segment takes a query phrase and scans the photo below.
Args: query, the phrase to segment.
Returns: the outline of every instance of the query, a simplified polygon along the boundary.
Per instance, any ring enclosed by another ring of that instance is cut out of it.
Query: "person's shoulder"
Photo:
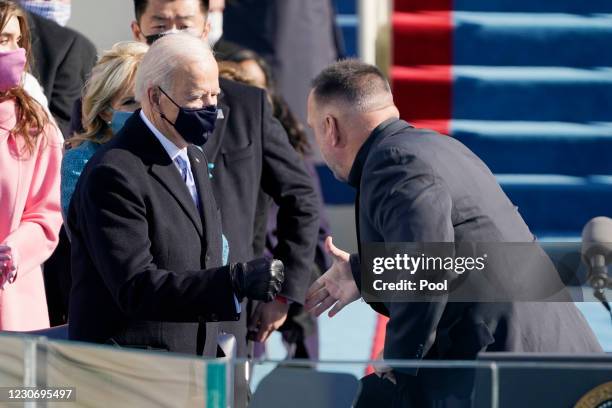
[[[87,51],[87,53],[95,58],[97,55],[97,51],[96,47],[92,41],[87,37],[83,34],[77,31],[67,28],[71,32],[70,34],[73,39],[73,47],[77,48],[82,51]]]
[[[129,149],[117,145],[111,141],[102,145],[94,152],[90,155],[91,152],[86,148],[82,151],[74,153],[78,158],[85,159],[83,175],[86,175],[85,180],[87,185],[91,184],[92,188],[96,188],[96,185],[103,180],[121,180],[135,187],[142,178],[142,174],[146,171],[143,167],[141,159]]]
[[[96,49],[95,45],[83,34],[71,28],[62,26],[53,21],[37,15],[34,13],[28,12],[29,21],[32,23],[32,30],[37,32],[39,38],[58,43],[69,44],[76,44],[95,53]]]
[[[432,130],[411,127],[407,127],[394,133],[386,135],[381,138],[380,142],[375,145],[368,154],[365,166],[369,168],[387,167],[396,164],[407,168],[418,169],[423,172],[431,172],[432,170],[429,164],[431,155],[436,155],[438,150],[436,146],[444,136]]]
[[[424,157],[436,152],[439,148],[435,147],[447,142],[450,137],[442,134],[430,129],[411,127],[406,127],[396,132],[383,136],[381,141],[376,146],[373,150],[378,151],[395,152],[402,153],[419,157]]]
[[[64,27],[49,19],[43,17],[31,12],[27,12],[28,18],[31,26],[31,30],[38,35],[39,38],[57,41],[63,41],[73,36],[75,31],[66,27]]]
[[[100,147],[96,153],[96,156],[99,156],[98,162],[120,167],[118,168],[131,168],[139,162],[141,162],[137,149],[133,148],[132,144],[126,142],[125,138],[120,135],[115,137]]]

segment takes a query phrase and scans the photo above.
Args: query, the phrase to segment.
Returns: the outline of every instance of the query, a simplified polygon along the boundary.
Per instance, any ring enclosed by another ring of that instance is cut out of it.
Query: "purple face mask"
[[[26,61],[26,56],[25,49],[21,48],[16,49],[16,50],[4,52],[0,52],[0,92],[4,92],[20,85],[23,74]]]

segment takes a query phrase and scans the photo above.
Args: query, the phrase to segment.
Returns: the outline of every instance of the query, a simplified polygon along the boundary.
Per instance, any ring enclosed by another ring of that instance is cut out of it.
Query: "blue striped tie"
[[[199,199],[197,189],[195,183],[194,177],[190,168],[187,162],[181,156],[177,156],[175,160],[180,170],[182,178],[185,183],[196,206],[199,210]]]

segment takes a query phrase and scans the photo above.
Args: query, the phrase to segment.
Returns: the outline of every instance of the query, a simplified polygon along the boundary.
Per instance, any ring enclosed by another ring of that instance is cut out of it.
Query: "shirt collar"
[[[187,148],[180,149],[170,140],[161,133],[153,124],[147,117],[141,109],[140,116],[144,123],[155,136],[169,156],[173,161],[179,156],[189,163],[187,152]]]
[[[390,118],[378,125],[371,133],[359,150],[348,177],[348,184],[355,188],[359,188],[361,178],[364,164],[371,149],[374,143],[384,132],[389,126],[401,120],[400,119],[394,118]]]

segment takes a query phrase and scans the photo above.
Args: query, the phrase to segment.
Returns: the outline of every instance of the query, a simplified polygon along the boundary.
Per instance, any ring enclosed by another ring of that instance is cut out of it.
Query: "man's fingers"
[[[338,300],[338,301],[333,307],[328,314],[328,315],[331,319],[333,317],[345,307],[347,303],[341,300]]]
[[[347,252],[340,249],[336,247],[333,243],[333,239],[330,235],[326,239],[325,243],[326,251],[330,254],[331,254],[335,261],[344,262],[346,262],[349,255]]]
[[[323,276],[321,276],[311,285],[307,293],[306,298],[307,299],[309,298],[325,286]]]
[[[262,312],[262,303],[259,303],[255,309],[252,315],[249,319],[250,319],[248,326],[248,331],[254,331],[254,332],[258,331],[258,326],[259,328]]]
[[[318,317],[319,316],[337,302],[336,301],[333,297],[329,297],[317,305],[314,309],[313,313]]]
[[[311,297],[307,298],[306,302],[304,306],[307,311],[311,309],[320,303],[328,297],[330,296],[329,292],[324,288],[322,288],[322,289],[312,295]]]
[[[260,342],[265,342],[274,330],[274,326],[271,324],[265,324],[267,325],[262,325],[262,326],[257,334],[255,341]]]
[[[335,257],[338,257],[342,251],[337,248],[333,243],[333,239],[332,236],[328,236],[325,241],[325,245],[326,251],[330,254]]]

